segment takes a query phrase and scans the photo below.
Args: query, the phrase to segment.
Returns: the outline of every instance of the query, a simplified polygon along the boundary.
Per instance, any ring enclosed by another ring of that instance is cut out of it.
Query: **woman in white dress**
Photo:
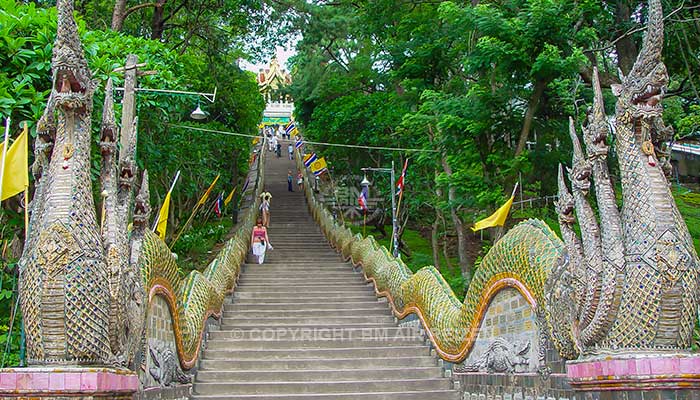
[[[266,228],[263,226],[261,218],[258,218],[255,226],[252,232],[251,237],[251,242],[252,252],[257,258],[258,264],[262,264],[264,261],[266,250],[269,248],[271,251],[273,248],[269,241]]]

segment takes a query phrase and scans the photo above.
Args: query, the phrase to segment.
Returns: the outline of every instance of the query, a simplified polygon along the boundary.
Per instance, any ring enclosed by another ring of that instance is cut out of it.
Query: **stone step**
[[[266,330],[270,329],[275,330],[286,329],[291,330],[302,329],[324,331],[322,330],[355,329],[379,329],[394,326],[393,324],[389,325],[384,322],[343,323],[324,323],[320,324],[316,323],[305,323],[293,322],[282,324],[282,323],[271,326],[266,323],[261,322],[257,323],[253,322],[243,324],[239,322],[235,325],[229,325],[222,321],[221,329],[230,331],[236,329],[247,330],[245,329],[258,330]]]
[[[193,400],[265,400],[371,400],[460,400],[460,393],[455,390],[431,390],[429,391],[411,391],[389,392],[374,392],[340,393],[318,394],[307,393],[299,395],[292,394],[290,395],[200,395],[192,395]]]
[[[227,394],[233,392],[239,394],[296,394],[319,393],[348,393],[357,392],[390,391],[446,390],[452,389],[450,381],[443,379],[430,378],[426,379],[367,380],[351,381],[326,381],[316,382],[312,385],[301,382],[286,382],[275,380],[267,382],[242,382],[210,383],[195,382],[193,389],[194,393],[201,394]]]
[[[283,281],[271,281],[267,283],[252,282],[238,282],[237,290],[241,291],[260,292],[276,292],[289,291],[293,289],[303,292],[321,292],[337,290],[346,291],[364,291],[372,288],[371,283],[367,283],[359,278],[353,282],[313,282],[305,282],[302,284],[292,282],[286,283]]]
[[[277,380],[288,382],[348,381],[367,380],[410,379],[420,379],[441,377],[443,372],[441,368],[434,366],[432,367],[397,368],[367,369],[330,369],[308,370],[253,370],[241,371],[219,370],[215,371],[205,370],[197,372],[196,380],[202,382],[267,382]]]
[[[319,324],[350,324],[379,323],[392,324],[394,321],[394,317],[390,315],[344,316],[334,316],[330,317],[321,315],[319,316],[289,317],[290,318],[280,317],[266,317],[262,316],[247,318],[240,316],[224,316],[222,320],[222,325],[230,326],[258,324],[266,324],[272,327],[278,325],[288,325],[292,323],[297,324]]]
[[[333,328],[326,327],[312,328],[272,328],[268,327],[264,328],[228,328],[220,330],[213,330],[209,332],[210,340],[244,339],[263,340],[271,339],[281,340],[298,338],[300,335],[309,336],[314,336],[322,338],[337,338],[350,340],[357,338],[400,338],[417,337],[422,339],[422,330],[417,328],[388,326],[376,326],[374,327],[355,327]]]
[[[318,269],[313,272],[313,279],[311,279],[307,276],[304,276],[299,272],[274,270],[262,268],[251,268],[240,276],[239,280],[242,281],[266,280],[272,278],[295,280],[314,281],[325,279],[349,279],[357,277],[364,279],[362,274],[349,268],[342,270],[328,270]]]
[[[411,346],[361,347],[339,348],[315,349],[297,349],[293,352],[286,352],[275,349],[269,350],[242,350],[238,349],[234,350],[229,349],[205,350],[205,357],[208,359],[219,359],[230,360],[234,363],[237,360],[248,360],[252,359],[261,360],[298,359],[316,359],[355,358],[378,358],[397,357],[426,356],[431,354],[427,346],[421,345],[415,345]]]
[[[324,302],[295,304],[285,303],[255,304],[254,302],[243,304],[236,303],[224,305],[224,312],[237,312],[241,311],[245,312],[272,311],[305,311],[328,310],[363,309],[384,309],[389,310],[387,304],[379,301],[366,301],[364,302],[336,302],[332,303]]]
[[[372,293],[362,294],[358,294],[350,296],[342,296],[331,298],[317,294],[307,294],[303,297],[299,296],[286,298],[282,297],[270,297],[263,295],[254,295],[250,293],[245,293],[241,294],[236,291],[234,291],[231,305],[232,304],[274,304],[287,303],[312,304],[324,301],[324,299],[333,304],[340,303],[347,303],[373,301],[377,301],[377,297]]]
[[[352,358],[312,359],[295,358],[271,360],[239,359],[234,362],[224,360],[205,358],[200,361],[200,370],[222,371],[227,370],[237,371],[258,370],[293,370],[310,369],[314,370],[323,369],[353,369],[386,368],[393,367],[397,368],[430,367],[438,365],[435,357],[426,355],[418,356],[383,358],[379,357],[365,358],[356,357]]]
[[[364,286],[356,289],[345,289],[336,291],[321,293],[303,293],[303,295],[299,292],[281,291],[273,292],[267,291],[235,290],[234,293],[234,299],[239,298],[255,299],[264,298],[284,300],[282,302],[293,302],[298,298],[312,298],[316,299],[327,298],[361,297],[364,295],[365,299],[376,298],[372,287],[366,288]]]
[[[286,263],[281,263],[276,265],[262,266],[257,263],[247,263],[243,264],[243,270],[246,271],[252,270],[257,271],[274,271],[278,270],[297,271],[312,273],[315,271],[352,271],[353,268],[351,263],[336,260],[322,261],[290,261]]]
[[[250,319],[258,317],[263,318],[295,318],[314,317],[314,318],[327,316],[330,317],[340,317],[351,316],[355,317],[383,315],[392,316],[391,311],[386,307],[378,307],[365,309],[359,308],[336,309],[326,310],[297,310],[293,311],[289,310],[251,310],[243,306],[236,310],[226,311],[224,318],[234,317],[237,318],[248,318]]]
[[[325,349],[391,347],[401,347],[418,346],[424,344],[422,337],[413,336],[413,337],[388,338],[375,337],[346,339],[342,338],[336,339],[332,337],[332,331],[325,333],[321,331],[305,330],[301,329],[296,332],[292,339],[236,339],[208,340],[207,349],[212,351],[217,350],[267,350],[294,351],[302,349]],[[260,332],[265,335],[264,331]]]

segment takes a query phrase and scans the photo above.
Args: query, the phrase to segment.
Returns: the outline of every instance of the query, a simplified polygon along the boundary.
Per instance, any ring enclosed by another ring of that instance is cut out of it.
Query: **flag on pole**
[[[512,195],[499,209],[490,216],[475,223],[474,227],[470,228],[475,232],[479,230],[491,227],[498,226],[503,226],[506,219],[508,215],[514,199],[514,195]]]
[[[296,133],[297,131],[296,125],[295,125],[294,121],[290,121],[290,122],[285,129],[285,134],[291,136],[291,135]]]
[[[220,176],[220,174],[215,177],[215,178],[206,191],[200,199],[197,204],[197,206],[201,206],[201,205],[205,204],[210,194],[210,193],[217,182]]]
[[[26,190],[29,184],[28,175],[28,129],[26,123],[23,131],[14,142],[7,150],[5,157],[4,165],[0,165],[2,180],[2,194],[0,201],[5,200],[13,196]],[[8,144],[4,143],[0,148],[0,152]]]
[[[236,188],[234,187],[224,201],[224,207],[228,206],[228,204],[232,201],[234,194],[236,190]]]
[[[367,211],[368,209],[367,202],[368,192],[368,188],[365,184],[362,189],[358,199],[358,203],[362,209],[362,210]]]
[[[325,168],[327,168],[327,164],[324,157],[321,157],[311,163],[311,170],[312,172]]]
[[[168,218],[169,212],[169,207],[171,195],[171,190],[166,195],[162,206],[159,213],[158,220],[155,232],[162,240],[165,240],[166,235]]]
[[[222,211],[223,193],[221,193],[217,198],[215,202],[214,209],[215,214],[220,218],[221,217]]]
[[[396,194],[399,195],[403,192],[405,175],[407,169],[408,159],[406,159],[403,168],[401,175],[398,180],[397,184],[396,185]]]
[[[303,160],[304,166],[308,168],[318,159],[316,154],[315,153],[311,153],[305,155]]]
[[[250,178],[248,177],[247,177],[245,182],[241,191],[241,193],[245,193],[248,188],[250,182]]]
[[[300,136],[296,136],[295,143],[295,148],[298,149],[302,147],[304,143],[303,142],[302,138]]]
[[[319,176],[323,174],[323,173],[327,171],[327,164],[324,157],[322,157],[311,163],[311,169],[312,173],[316,176]]]
[[[166,195],[153,228],[154,232],[163,240],[165,240],[167,229],[167,222],[169,213],[169,209],[171,194],[180,175],[180,171],[178,170],[168,191]]]

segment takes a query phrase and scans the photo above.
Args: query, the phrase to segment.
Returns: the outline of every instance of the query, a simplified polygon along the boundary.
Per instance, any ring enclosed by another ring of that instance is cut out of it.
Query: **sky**
[[[287,60],[296,53],[293,49],[287,49],[282,46],[277,46],[276,50],[276,54],[277,58],[281,65],[284,69],[289,70],[289,68],[287,65]],[[270,59],[262,63],[258,63],[254,64],[244,60],[240,61],[240,67],[245,70],[248,70],[256,73],[259,72],[259,69],[264,69],[268,67]]]

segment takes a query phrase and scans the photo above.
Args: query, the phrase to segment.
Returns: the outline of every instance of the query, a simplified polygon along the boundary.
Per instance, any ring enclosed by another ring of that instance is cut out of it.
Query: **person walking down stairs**
[[[262,219],[258,217],[256,224],[252,232],[251,243],[252,250],[253,254],[257,257],[258,264],[263,264],[265,256],[266,250],[269,248],[271,251],[273,248],[269,240],[266,227],[263,226]]]

